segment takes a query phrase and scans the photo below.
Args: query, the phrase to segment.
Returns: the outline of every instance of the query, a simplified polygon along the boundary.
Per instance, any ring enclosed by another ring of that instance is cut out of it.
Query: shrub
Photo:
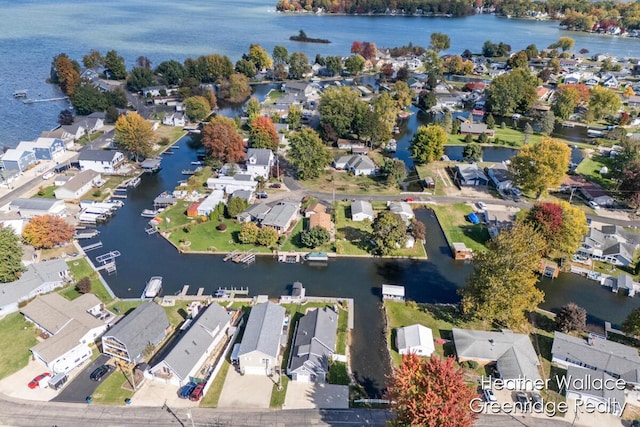
[[[227,225],[223,223],[220,223],[216,228],[217,230],[222,232],[226,231],[227,227]]]
[[[101,197],[102,193],[103,192],[99,189],[95,189],[92,193],[92,196],[97,198],[100,197]]]
[[[91,281],[89,277],[83,277],[77,282],[76,286],[76,290],[81,293],[84,294],[90,293],[91,291],[92,286],[91,285]]]

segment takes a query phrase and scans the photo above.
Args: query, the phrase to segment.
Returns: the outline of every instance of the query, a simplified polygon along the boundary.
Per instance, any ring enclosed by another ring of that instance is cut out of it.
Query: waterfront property
[[[258,375],[270,375],[275,373],[275,369],[280,366],[280,355],[286,311],[284,307],[270,302],[265,302],[252,307],[245,329],[241,344],[237,355],[241,372],[245,374]]]
[[[566,398],[586,402],[598,408],[598,412],[607,412],[619,417],[621,416],[625,405],[625,391],[615,385],[619,378],[606,372],[570,365],[567,370],[566,377],[572,379],[567,383],[566,392]],[[598,384],[609,384],[614,386],[601,386]]]
[[[415,354],[422,356],[429,357],[435,350],[433,335],[431,329],[419,324],[408,325],[410,326],[401,327],[396,329],[396,346],[398,353],[402,355],[409,354]]]
[[[246,172],[255,178],[260,177],[268,179],[271,172],[271,169],[274,165],[276,160],[273,152],[268,149],[261,149],[249,148],[247,151],[245,164]]]
[[[407,225],[416,217],[409,203],[405,202],[388,202],[388,210],[400,216]]]
[[[58,199],[69,200],[76,200],[89,191],[95,186],[102,182],[102,178],[100,173],[90,169],[83,171],[74,176],[64,185],[54,190],[55,197]]]
[[[280,235],[287,231],[292,224],[297,218],[300,207],[300,204],[296,202],[286,201],[282,201],[271,208],[266,214],[261,222],[261,226],[274,228]]]
[[[335,169],[348,171],[349,172],[356,176],[366,176],[375,174],[377,168],[375,164],[367,155],[355,154],[350,156],[343,156],[334,160],[333,165]]]
[[[8,149],[1,158],[2,164],[2,168],[6,171],[14,170],[22,173],[37,162],[37,160],[34,152],[30,150],[20,149]]]
[[[583,239],[581,246],[578,250],[578,255],[602,261],[618,266],[628,266],[633,263],[635,250],[640,246],[636,243],[631,241],[621,227],[613,225],[605,225],[598,229],[594,227],[590,227],[588,232]]]
[[[197,207],[197,214],[200,216],[207,216],[217,208],[220,203],[226,204],[225,193],[221,190],[215,190],[205,198]]]
[[[252,192],[256,191],[258,183],[251,174],[236,174],[232,176],[220,176],[216,178],[209,178],[206,182],[207,188],[214,190],[222,190],[227,194],[232,194],[236,191],[241,190]]]
[[[455,179],[459,186],[486,186],[489,180],[485,174],[482,170],[477,164],[473,163],[474,164],[460,164],[456,165],[455,170]]]
[[[21,141],[16,148],[19,150],[33,151],[37,160],[53,160],[66,151],[65,146],[63,141],[60,138],[40,137],[33,141]]]
[[[92,170],[97,172],[110,174],[117,173],[119,168],[124,165],[126,160],[124,155],[122,152],[113,150],[96,150],[87,149],[79,151],[78,162],[82,171],[87,170]]]
[[[44,198],[32,198],[28,199],[24,198],[17,198],[12,201],[9,206],[9,211],[17,211],[22,219],[30,219],[38,216],[47,215],[51,215],[61,217],[65,217],[67,214],[67,210],[63,200]]]
[[[389,300],[404,301],[405,297],[405,291],[404,286],[398,285],[386,284],[382,284],[382,300]]]
[[[150,300],[140,305],[122,319],[102,336],[102,352],[128,363],[139,363],[148,351],[156,346],[165,338],[171,327],[164,309]]]
[[[351,204],[351,217],[352,221],[363,221],[367,220],[372,222],[374,218],[374,214],[372,206],[370,202],[361,200],[357,200]]]

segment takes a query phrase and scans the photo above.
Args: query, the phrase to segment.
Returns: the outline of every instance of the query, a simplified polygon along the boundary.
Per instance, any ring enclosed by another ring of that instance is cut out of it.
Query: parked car
[[[477,202],[476,204],[479,209],[481,210],[485,210],[487,207],[485,203],[483,202]]]
[[[589,201],[587,205],[595,210],[596,210],[600,208],[599,204],[594,201]]]
[[[29,389],[34,389],[38,387],[40,385],[40,381],[41,381],[46,378],[51,376],[51,374],[47,372],[45,372],[41,374],[32,379],[28,384]]]
[[[56,172],[50,171],[42,175],[42,179],[45,180],[47,180],[54,177]]]
[[[269,185],[270,188],[274,188],[278,189],[281,188],[281,184],[279,183],[274,183]]]
[[[515,401],[520,404],[523,411],[527,409],[529,404],[529,400],[525,392],[519,391],[518,390],[515,394]]]
[[[188,399],[196,387],[198,385],[194,382],[190,382],[180,388],[178,392],[178,397],[182,399]]]
[[[534,391],[531,393],[531,397],[533,404],[537,406],[537,407],[543,405],[543,401],[542,397],[539,392]]]
[[[203,395],[203,391],[205,384],[204,382],[200,382],[202,383],[198,383],[189,396],[189,400],[194,401],[199,401]]]
[[[257,193],[257,198],[261,199],[265,199],[268,198],[268,194],[264,191]]]
[[[404,201],[408,203],[416,201],[412,198],[405,198]]]
[[[109,367],[106,365],[102,365],[94,370],[90,375],[90,379],[94,381],[101,381],[101,380],[109,371]]]
[[[486,402],[497,402],[497,398],[496,398],[494,393],[493,393],[492,389],[486,388],[488,389],[484,389],[483,392],[484,398]]]

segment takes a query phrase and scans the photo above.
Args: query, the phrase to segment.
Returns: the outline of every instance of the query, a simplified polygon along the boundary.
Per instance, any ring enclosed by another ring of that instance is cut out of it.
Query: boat
[[[168,155],[173,155],[174,153],[173,151],[169,150],[166,151],[161,154]]]
[[[159,295],[162,289],[162,276],[152,276],[147,283],[141,296],[141,299],[152,299]]]
[[[391,139],[387,144],[385,148],[387,152],[396,152],[397,150],[397,142],[395,139]]]
[[[133,188],[137,187],[140,183],[141,182],[141,178],[139,177],[135,177],[128,181],[128,182],[127,186]]]
[[[394,135],[395,134],[399,134],[400,132],[400,130],[398,126],[395,126],[393,130]]]
[[[566,122],[562,122],[561,125],[563,127],[569,128],[573,128],[575,127],[575,123],[564,121]]]
[[[146,209],[144,209],[141,214],[142,217],[152,218],[156,218],[155,217],[159,212],[158,210]]]
[[[310,252],[305,256],[305,260],[309,262],[327,262],[329,258],[328,259],[328,254],[325,252]]]
[[[201,161],[193,161],[192,160],[191,165],[198,166],[202,166],[205,164]]]
[[[182,175],[193,175],[198,171],[194,170],[185,169],[181,171]]]
[[[27,90],[18,90],[14,92],[13,95],[14,98],[26,98],[27,96]]]

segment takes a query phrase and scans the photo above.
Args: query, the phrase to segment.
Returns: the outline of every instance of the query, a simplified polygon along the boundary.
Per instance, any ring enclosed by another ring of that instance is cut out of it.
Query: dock
[[[201,296],[202,296],[204,292],[204,288],[202,287],[200,287],[197,292],[196,296],[200,297]]]
[[[187,293],[189,289],[190,286],[188,285],[184,285],[180,293],[178,294],[183,296],[187,295]]]
[[[296,263],[298,263],[302,261],[302,256],[300,253],[296,252],[281,252],[283,253],[278,253],[278,262],[291,264]]]
[[[66,100],[70,99],[66,96],[64,97],[45,98],[41,99],[28,99],[26,98],[21,101],[25,104],[29,104],[41,102],[50,102],[57,101]]]
[[[232,288],[224,287],[219,287],[215,292],[214,296],[220,298],[235,298],[237,295],[248,296],[249,292],[249,287],[230,287]]]
[[[223,262],[226,262],[232,259],[237,255],[238,255],[239,251],[235,250],[225,256],[223,259]]]
[[[96,261],[100,263],[107,263],[111,261],[114,261],[117,256],[118,258],[121,254],[119,251],[115,250],[116,251],[111,251],[105,254],[96,257]]]
[[[98,249],[103,247],[103,243],[100,241],[86,246],[83,246],[81,247],[84,252],[87,252],[93,250]]]
[[[95,237],[99,234],[99,230],[91,230],[93,231],[76,232],[73,237],[76,239],[80,240],[85,239],[90,239]]]
[[[96,267],[96,271],[99,271],[104,270],[109,274],[116,272],[116,268],[115,261],[113,261],[108,263],[107,263],[100,266]]]
[[[235,263],[250,264],[254,262],[255,262],[256,254],[250,251],[243,253],[239,253],[234,256],[233,255],[232,261]]]

